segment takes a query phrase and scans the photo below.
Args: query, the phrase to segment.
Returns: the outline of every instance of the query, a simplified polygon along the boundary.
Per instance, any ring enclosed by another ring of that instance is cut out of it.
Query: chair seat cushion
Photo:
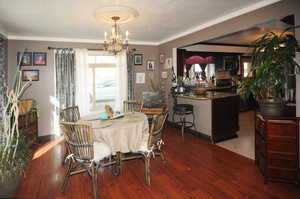
[[[111,150],[108,145],[102,142],[94,142],[94,159],[95,161],[99,161],[111,155]]]

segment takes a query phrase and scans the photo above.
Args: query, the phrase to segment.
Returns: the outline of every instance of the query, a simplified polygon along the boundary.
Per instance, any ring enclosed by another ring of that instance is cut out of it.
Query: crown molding
[[[100,43],[100,44],[104,43],[104,40],[89,39],[73,38],[54,37],[50,37],[32,36],[28,36],[16,35],[8,34],[8,36],[7,36],[9,40],[17,40],[36,41],[43,41],[62,42],[66,42],[85,43]],[[157,42],[153,42],[139,41],[133,40],[128,42],[130,43],[128,44],[137,45],[144,45],[157,46],[160,44]]]
[[[160,45],[190,34],[201,30],[206,28],[223,22],[236,17],[253,11],[261,8],[278,2],[283,0],[266,0],[254,4],[245,8],[235,11],[231,13],[217,18],[208,22],[195,27],[188,30],[184,31],[180,33],[169,37],[158,42],[159,44]]]

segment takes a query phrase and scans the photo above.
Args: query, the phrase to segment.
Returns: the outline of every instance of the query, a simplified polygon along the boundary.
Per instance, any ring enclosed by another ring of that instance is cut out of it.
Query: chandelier
[[[111,52],[116,55],[116,54],[124,49],[127,49],[128,45],[128,37],[129,33],[127,30],[124,37],[119,25],[117,23],[118,20],[120,20],[120,17],[118,16],[113,16],[112,19],[114,22],[114,24],[110,33],[109,32],[109,36],[107,32],[104,33],[105,40],[104,41],[104,46],[105,50]]]
[[[97,20],[102,21],[106,23],[113,24],[112,27],[111,31],[109,33],[105,32],[104,33],[104,46],[105,50],[110,52],[116,55],[118,53],[124,49],[128,49],[128,39],[129,33],[127,30],[124,35],[120,28],[120,24],[128,23],[138,16],[138,12],[134,9],[129,7],[123,6],[109,6],[107,7],[103,7],[96,10],[96,16],[95,16]]]

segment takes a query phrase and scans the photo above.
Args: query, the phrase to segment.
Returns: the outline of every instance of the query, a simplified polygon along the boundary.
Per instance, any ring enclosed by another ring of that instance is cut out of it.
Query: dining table
[[[143,139],[148,136],[149,126],[147,117],[144,113],[138,112],[131,112],[129,113],[125,113],[121,115],[111,119],[101,119],[99,114],[92,114],[81,118],[79,122],[85,122],[91,124],[93,131],[94,137],[94,141],[104,142],[109,146],[114,156],[117,152],[126,153],[136,151],[140,148]]]
[[[99,114],[91,114],[81,118],[79,122],[89,123],[92,126],[95,144],[98,140],[98,142],[104,142],[110,147],[112,154],[115,158],[116,162],[116,171],[113,173],[118,176],[120,173],[122,157],[121,156],[126,153],[135,152],[140,148],[144,139],[148,137],[149,133],[149,129],[148,118],[144,113],[140,112],[131,112],[129,113],[124,113],[120,115],[110,119],[101,119]]]

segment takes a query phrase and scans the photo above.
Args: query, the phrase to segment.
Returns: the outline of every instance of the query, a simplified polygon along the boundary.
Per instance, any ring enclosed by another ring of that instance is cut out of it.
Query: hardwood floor
[[[145,186],[144,169],[144,165],[142,160],[132,160],[123,163],[122,175],[118,176],[113,176],[110,168],[101,169],[98,176],[100,198],[105,199],[197,199],[236,199],[240,198],[259,199],[269,198],[276,199],[300,199],[300,189],[294,185],[280,184],[271,183],[264,186],[262,177],[255,165],[253,160],[249,159],[217,146],[204,141],[190,134],[185,135],[185,142],[182,142],[179,130],[170,127],[166,127],[164,133],[165,139],[165,149],[167,160],[165,165],[159,157],[151,161],[152,186]],[[92,198],[92,184],[88,174],[83,174],[71,177],[65,193],[60,193],[60,187],[62,183],[65,172],[65,168],[61,165],[63,154],[63,148],[60,142],[62,140],[57,140],[48,143],[40,147],[36,152],[34,158],[28,167],[25,177],[16,194],[15,198],[26,199],[46,199],[50,198],[63,199]]]

